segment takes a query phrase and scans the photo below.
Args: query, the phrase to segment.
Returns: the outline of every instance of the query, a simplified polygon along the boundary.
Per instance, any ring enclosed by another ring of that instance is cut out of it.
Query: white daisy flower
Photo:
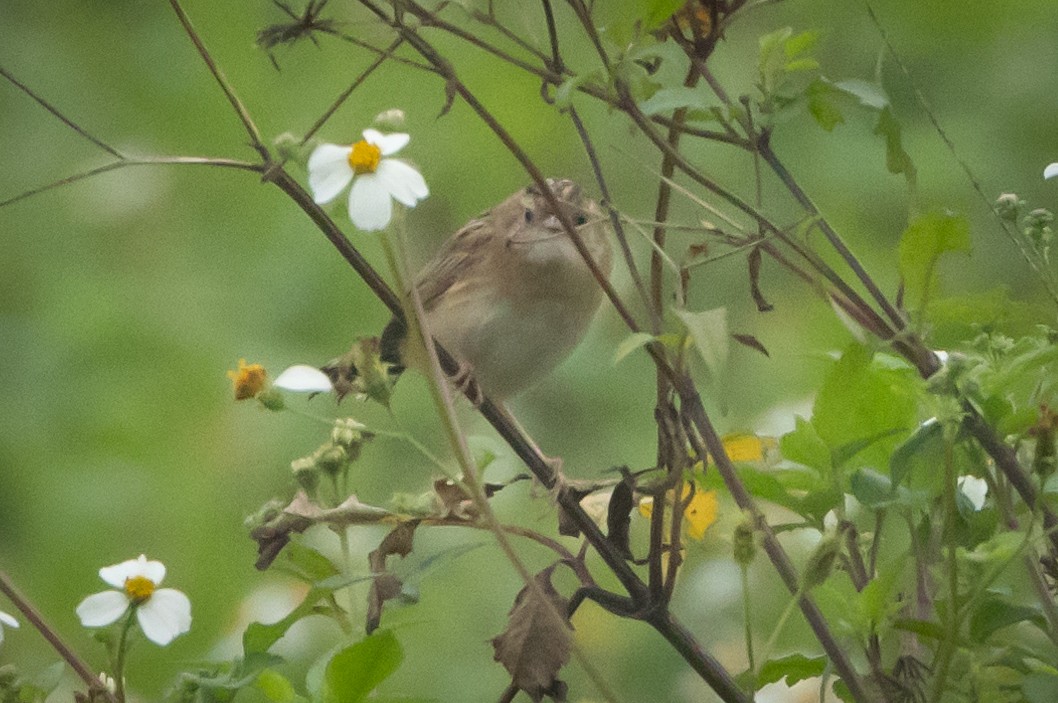
[[[1058,176],[1058,162],[1055,162],[1048,165],[1045,169],[1043,173],[1044,179],[1047,180],[1052,178]]]
[[[170,588],[156,588],[164,578],[166,570],[161,562],[147,559],[143,554],[137,558],[100,569],[99,574],[104,581],[119,590],[104,591],[87,597],[76,607],[76,613],[85,627],[101,627],[115,622],[131,608],[135,609],[137,620],[144,634],[155,643],[164,646],[177,636],[189,631],[191,622],[190,601],[184,593]]]
[[[392,218],[392,198],[407,207],[413,207],[430,193],[421,174],[404,161],[386,157],[396,153],[409,142],[410,136],[405,133],[384,134],[374,129],[365,129],[363,139],[349,146],[325,143],[318,146],[309,157],[308,164],[309,183],[315,202],[322,205],[331,202],[351,183],[348,206],[350,219],[357,228],[366,231],[383,230]]]
[[[984,505],[988,490],[987,482],[983,479],[972,476],[959,476],[957,484],[958,488],[973,506],[975,511],[980,511]]]
[[[4,638],[3,630],[5,626],[12,628],[18,628],[19,624],[17,620],[6,612],[0,611],[0,643],[2,643]]]
[[[317,368],[307,365],[300,364],[287,367],[274,381],[273,386],[289,391],[317,393],[333,391],[333,386],[329,377]]]

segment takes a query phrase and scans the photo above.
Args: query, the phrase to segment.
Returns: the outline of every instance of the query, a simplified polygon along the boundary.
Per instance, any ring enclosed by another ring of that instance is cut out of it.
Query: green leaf
[[[785,679],[786,685],[791,686],[802,680],[820,676],[824,673],[828,660],[824,655],[809,657],[802,654],[793,654],[767,661],[761,667],[757,679],[758,687]]]
[[[923,468],[939,465],[943,450],[943,426],[936,419],[932,419],[919,425],[912,435],[897,447],[890,456],[889,466],[892,483],[898,486],[916,467]]]
[[[300,699],[289,680],[277,672],[271,669],[265,669],[258,674],[255,685],[270,702],[277,703],[294,703]]]
[[[861,606],[870,624],[875,628],[884,620],[892,609],[901,606],[893,597],[904,573],[904,562],[899,559],[879,570],[878,575],[870,581],[859,594]]]
[[[876,135],[883,136],[886,140],[886,162],[887,170],[891,173],[904,175],[910,188],[915,189],[917,172],[910,156],[903,148],[900,123],[894,117],[890,108],[886,106],[881,111],[874,131]]]
[[[359,703],[398,668],[403,658],[402,648],[394,635],[389,630],[379,630],[370,636],[340,651],[332,657],[326,668],[324,676],[323,699],[325,703]]]
[[[823,475],[829,475],[832,468],[831,453],[825,442],[821,439],[812,423],[797,415],[795,419],[795,429],[782,437],[780,441],[780,451],[784,458],[818,470]]]
[[[899,619],[893,622],[894,628],[904,631],[913,633],[926,638],[940,641],[946,638],[948,634],[944,627],[939,623],[931,621],[926,621],[915,619]]]
[[[787,62],[782,69],[786,73],[792,73],[817,70],[820,66],[818,60],[810,57],[804,57]]]
[[[994,596],[986,599],[974,610],[970,622],[970,636],[976,641],[982,643],[996,631],[1005,627],[1024,621],[1032,622],[1041,628],[1046,628],[1046,622],[1041,612],[1036,608],[1007,602],[998,597]]]
[[[718,308],[701,312],[693,312],[685,310],[676,310],[677,316],[683,321],[692,340],[713,379],[720,379],[725,369],[727,360],[729,339],[726,308]]]
[[[899,261],[901,275],[908,291],[925,299],[934,281],[937,262],[942,255],[949,252],[970,252],[970,237],[969,224],[965,217],[935,212],[931,212],[916,218],[902,234],[899,246]]]
[[[844,116],[834,102],[842,93],[826,82],[817,78],[807,88],[806,95],[809,112],[819,125],[826,131],[830,132],[839,124],[844,122]]]
[[[243,634],[243,647],[246,654],[264,653],[281,638],[294,623],[312,613],[315,605],[318,601],[320,596],[320,591],[316,589],[311,589],[304,599],[294,610],[277,622],[269,624],[255,622],[248,625]]]
[[[889,105],[889,99],[884,89],[880,84],[857,79],[850,79],[832,83],[833,87],[854,97],[865,107],[880,110]]]
[[[894,497],[893,486],[890,478],[871,469],[864,468],[853,473],[850,479],[850,489],[852,494],[859,502],[868,507],[878,507],[887,503]]]
[[[715,105],[709,102],[703,93],[699,90],[683,86],[678,87],[660,89],[647,99],[639,103],[640,110],[647,116],[670,112],[680,108],[690,108],[705,111],[711,110]]]
[[[643,28],[647,31],[654,30],[664,23],[678,10],[683,6],[685,0],[640,0],[645,7],[646,12],[643,16]]]
[[[655,336],[648,333],[640,332],[632,334],[619,345],[614,355],[613,364],[616,365],[632,352],[649,343],[655,340]]]
[[[812,30],[808,30],[796,35],[789,36],[784,42],[783,50],[788,60],[793,60],[800,56],[813,50],[817,44],[820,35],[818,31]]]
[[[565,109],[569,107],[574,93],[583,85],[591,81],[596,75],[592,73],[585,72],[571,77],[562,82],[555,91],[554,102],[555,106],[561,110]]]
[[[1054,703],[1058,698],[1058,675],[1047,672],[1036,672],[1026,676],[1021,683],[1021,689],[1028,703]]]
[[[851,345],[829,371],[814,403],[812,422],[819,436],[837,458],[839,452],[848,459],[848,448],[857,447],[856,466],[886,466],[892,449],[897,442],[896,431],[915,427],[917,380],[908,369],[888,368],[876,360],[868,348],[858,345]],[[887,433],[893,433],[887,438],[880,438]]]

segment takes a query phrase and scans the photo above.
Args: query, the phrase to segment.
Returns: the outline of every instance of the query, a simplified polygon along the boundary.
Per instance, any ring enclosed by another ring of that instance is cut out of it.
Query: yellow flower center
[[[243,400],[254,397],[263,390],[266,382],[267,375],[263,366],[259,364],[247,364],[245,359],[239,359],[238,370],[230,370],[226,373],[232,381],[236,400]]]
[[[348,159],[350,165],[357,175],[368,173],[374,173],[379,165],[381,157],[381,151],[379,147],[364,140],[353,143]]]
[[[150,598],[156,588],[156,584],[149,579],[143,576],[136,576],[125,579],[124,588],[126,593],[133,602],[140,603],[145,601]]]

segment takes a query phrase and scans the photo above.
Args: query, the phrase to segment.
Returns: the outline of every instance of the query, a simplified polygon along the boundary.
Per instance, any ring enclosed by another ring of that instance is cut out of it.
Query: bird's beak
[[[559,232],[563,231],[563,227],[561,222],[557,216],[553,214],[546,217],[543,221],[543,227],[549,230]]]

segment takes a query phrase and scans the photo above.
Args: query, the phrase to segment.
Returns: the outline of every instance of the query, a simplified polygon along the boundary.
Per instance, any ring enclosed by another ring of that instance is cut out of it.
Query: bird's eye
[[[575,222],[577,226],[582,226],[587,223],[587,217],[582,214],[577,216]]]
[[[526,222],[529,223],[533,221],[534,217],[532,210],[526,208],[524,216]]]

